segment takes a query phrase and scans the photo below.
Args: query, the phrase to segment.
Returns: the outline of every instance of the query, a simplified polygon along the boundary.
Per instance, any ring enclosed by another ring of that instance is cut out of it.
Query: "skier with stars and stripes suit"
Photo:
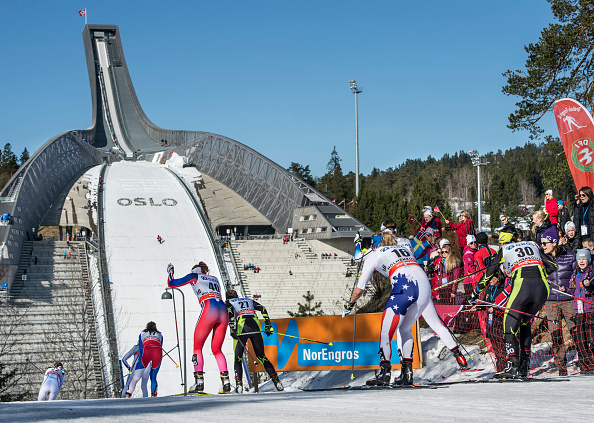
[[[380,339],[380,369],[374,378],[367,381],[367,385],[384,386],[390,384],[391,372],[390,360],[392,355],[391,341],[396,331],[401,351],[401,375],[394,380],[395,385],[413,385],[412,357],[414,344],[411,330],[412,326],[421,316],[453,353],[461,369],[468,369],[466,361],[454,339],[439,317],[431,298],[431,286],[426,274],[416,261],[409,240],[395,237],[396,227],[394,221],[385,221],[382,225],[382,232],[373,236],[371,252],[362,253],[360,236],[356,238],[355,260],[363,263],[360,277],[349,302],[345,304],[344,310],[347,314],[352,311],[357,300],[362,294],[372,275],[376,271],[389,278],[393,289],[383,312]]]

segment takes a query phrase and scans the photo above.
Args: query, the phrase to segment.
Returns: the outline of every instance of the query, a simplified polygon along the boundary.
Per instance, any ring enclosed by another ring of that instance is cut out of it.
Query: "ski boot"
[[[132,394],[128,392],[125,393],[125,398],[131,398],[132,396]]]
[[[401,372],[399,376],[394,379],[393,385],[397,386],[408,385],[413,385],[413,372],[412,367],[413,359],[411,358],[409,359],[403,359],[401,366]]]
[[[506,368],[502,371],[495,374],[494,377],[496,379],[514,379],[518,378],[519,362],[519,358],[508,358]]]
[[[277,391],[283,391],[284,389],[284,388],[277,374],[276,373],[273,375],[271,375],[271,380],[272,380]]]
[[[366,382],[366,385],[371,386],[387,386],[390,384],[391,374],[391,366],[388,360],[384,362],[380,363],[380,368],[379,372],[376,372],[376,376]]]
[[[151,393],[151,397],[157,397],[158,395],[158,394],[156,391]]]
[[[189,393],[200,393],[204,391],[204,373],[202,372],[196,371],[198,372],[194,372],[195,384],[190,387]]]
[[[229,375],[227,371],[223,372],[220,372],[220,375],[222,383],[222,388],[219,392],[219,394],[227,394],[231,392],[231,387],[230,382]]]
[[[454,348],[451,351],[456,359],[457,362],[459,366],[460,370],[468,370],[469,368],[467,364],[467,362],[464,356],[460,351],[458,346]]]
[[[237,378],[236,376],[235,381],[236,384],[234,392],[238,394],[242,394],[243,392],[243,382],[241,378]]]
[[[528,376],[529,371],[530,357],[528,356],[521,356],[519,362],[518,372],[518,376],[522,378],[527,378]]]

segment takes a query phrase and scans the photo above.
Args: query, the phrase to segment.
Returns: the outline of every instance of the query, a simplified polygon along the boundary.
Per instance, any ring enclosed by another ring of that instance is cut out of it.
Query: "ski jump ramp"
[[[104,180],[104,219],[106,254],[109,271],[119,352],[121,358],[138,340],[138,335],[149,321],[155,321],[164,338],[164,349],[168,351],[177,345],[176,330],[173,308],[173,301],[160,299],[167,286],[167,264],[173,263],[176,277],[181,277],[190,272],[192,267],[201,260],[208,264],[211,274],[221,279],[207,233],[193,204],[182,184],[174,175],[159,164],[146,162],[117,162],[108,168]],[[201,310],[192,288],[188,285],[180,288],[185,296],[186,318],[186,338],[187,350],[184,358],[183,336],[182,296],[176,291],[175,296],[182,362],[186,359],[188,388],[193,384],[193,332]],[[183,393],[180,372],[170,358],[164,356],[157,379],[159,384],[159,396]],[[209,338],[203,349],[205,361],[205,392],[217,393],[220,385],[219,371],[212,353]],[[231,376],[233,363],[232,340],[228,334],[223,349]],[[169,353],[176,362],[180,359],[176,349]],[[158,234],[164,239],[161,245],[157,240]],[[137,387],[136,397],[141,390]]]

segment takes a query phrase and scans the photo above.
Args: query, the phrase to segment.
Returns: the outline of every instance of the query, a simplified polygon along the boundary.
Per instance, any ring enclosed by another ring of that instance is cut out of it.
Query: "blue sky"
[[[524,45],[538,40],[541,29],[553,20],[546,0],[456,1],[429,0],[424,2],[378,1],[228,1],[224,2],[102,1],[0,1],[0,81],[0,147],[9,141],[18,156],[25,146],[32,153],[53,136],[66,130],[87,128],[91,121],[90,91],[82,38],[84,20],[76,11],[87,7],[89,24],[119,24],[125,54],[135,88],[145,112],[152,121],[163,128],[210,131],[238,140],[287,168],[291,161],[310,166],[315,177],[323,175],[333,147],[337,147],[345,173],[355,169],[354,95],[349,91],[348,80],[355,79],[364,92],[359,97],[360,172],[367,174],[375,167],[382,169],[396,166],[410,158],[440,157],[445,153],[476,148],[482,153],[526,144],[528,133],[510,131],[505,125],[517,99],[501,94],[506,69],[522,69],[526,59]],[[547,132],[557,136],[553,114],[547,115],[543,126]]]

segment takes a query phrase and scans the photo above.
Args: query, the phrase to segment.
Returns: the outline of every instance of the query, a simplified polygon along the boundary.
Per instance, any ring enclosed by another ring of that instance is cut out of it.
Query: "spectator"
[[[440,251],[441,258],[429,266],[435,267],[434,268],[437,273],[437,286],[447,285],[447,284],[460,278],[460,260],[453,254],[451,245],[447,244]],[[437,290],[436,301],[439,304],[453,304],[456,297],[457,287],[458,283],[453,283],[441,289]]]
[[[467,235],[465,241],[466,245],[464,249],[463,258],[464,275],[468,275],[475,272],[476,268],[474,258],[475,253],[477,250],[477,246],[476,237],[473,235]],[[473,277],[469,277],[464,279],[464,283],[465,301],[470,295],[474,287],[473,283],[474,281]]]
[[[568,221],[564,227],[565,236],[560,239],[559,245],[561,245],[567,250],[576,253],[578,249],[582,248],[574,223],[572,221]]]
[[[502,222],[502,227],[497,230],[499,232],[506,232],[513,233],[517,232],[515,225],[509,221],[508,217],[504,216],[506,215],[501,215],[500,218],[501,224]]]
[[[289,270],[289,275],[292,276],[293,274],[291,270]]]
[[[485,330],[485,337],[490,340],[495,358],[495,366],[496,372],[504,371],[506,362],[506,355],[505,344],[503,338],[503,317],[505,310],[501,308],[487,307],[486,309]],[[490,281],[485,293],[485,301],[497,305],[504,306],[510,293],[505,290],[508,286],[509,278],[499,269],[495,277]]]
[[[594,305],[590,303],[594,302],[593,290],[594,292],[594,287],[590,281],[592,276],[591,254],[589,249],[579,249],[576,254],[577,262],[577,267],[571,278],[568,293],[577,297],[585,299],[590,302],[587,302],[578,300],[573,302],[574,310],[576,314],[575,321],[575,325],[571,333],[578,355],[578,364],[582,374],[590,374],[594,373]]]
[[[533,220],[534,224],[533,228],[534,236],[534,241],[541,247],[541,238],[544,233],[551,227],[551,224],[548,213],[542,210],[540,210],[533,213]]]
[[[589,239],[585,239],[582,243],[582,248],[586,248],[591,250],[591,253],[594,253],[594,240],[587,238]]]
[[[424,211],[423,215],[423,219],[420,223],[421,228],[425,230],[428,228],[432,228],[434,232],[434,235],[438,238],[441,236],[442,228],[441,222],[438,218],[433,216],[433,213],[431,209]]]
[[[446,238],[441,238],[438,243],[440,249],[441,249],[446,245],[451,245],[450,241]]]
[[[556,291],[567,292],[571,277],[576,268],[576,258],[575,254],[570,252],[558,245],[559,239],[556,227],[552,226],[542,236],[542,247],[544,252],[557,266],[557,270],[549,275],[547,279],[551,285],[551,290],[548,298],[542,310],[548,319],[548,328],[552,338],[552,346],[555,364],[561,376],[567,376],[567,366],[566,349],[563,333],[563,329],[561,325],[552,321],[561,321],[564,317],[568,329],[571,330],[574,325],[573,317],[575,316],[572,301],[568,301],[569,297]]]
[[[545,211],[549,214],[551,225],[557,226],[558,220],[558,216],[559,210],[557,200],[553,196],[553,191],[549,189],[545,193]]]
[[[456,232],[458,236],[458,242],[462,255],[466,245],[466,236],[470,234],[470,235],[474,235],[475,231],[474,224],[470,218],[469,211],[463,210],[458,217],[460,222],[457,224],[447,220],[445,220],[446,224],[450,225]]]
[[[568,209],[565,205],[565,202],[562,200],[558,200],[558,225],[560,230],[563,231],[567,222],[571,221],[570,214]]]
[[[581,188],[576,196],[576,204],[573,211],[573,221],[579,236],[582,241],[586,239],[594,237],[594,194],[591,188],[586,186]]]
[[[474,279],[473,286],[475,287],[484,274],[484,270],[480,270],[491,266],[493,264],[491,262],[496,253],[492,248],[488,247],[488,237],[486,233],[482,232],[478,232],[476,236],[477,246],[477,250],[474,255],[475,265],[475,270],[480,272],[474,275]]]
[[[64,259],[68,258],[67,257],[67,253],[68,254],[65,250],[63,254]]]

